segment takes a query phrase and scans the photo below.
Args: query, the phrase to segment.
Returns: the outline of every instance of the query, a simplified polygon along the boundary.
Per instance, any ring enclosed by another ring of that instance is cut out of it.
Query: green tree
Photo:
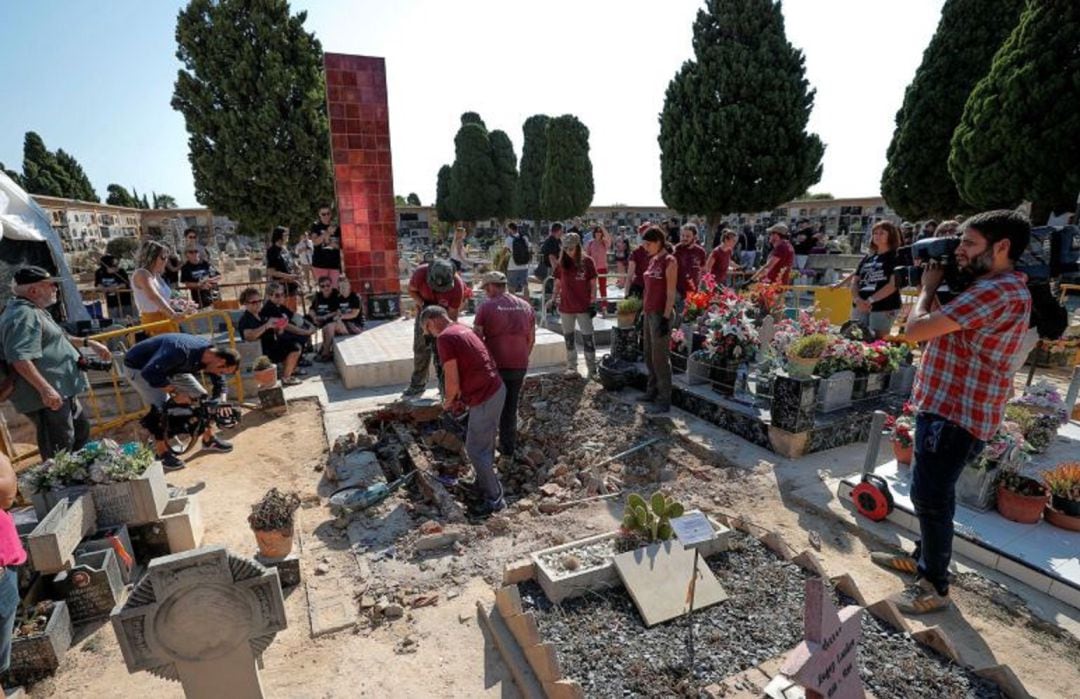
[[[192,0],[179,14],[176,32],[177,56],[183,65],[176,80],[172,106],[183,114],[189,134],[189,158],[193,170],[196,199],[213,210],[236,220],[248,231],[266,231],[278,224],[303,225],[315,204],[331,200],[333,189],[321,46],[314,35],[304,30],[305,12],[292,15],[287,0]]]
[[[989,71],[994,54],[1016,24],[1025,0],[946,0],[935,34],[923,54],[923,60],[905,94],[903,103],[896,116],[896,127],[887,154],[887,164],[882,174],[881,191],[890,206],[905,218],[948,217],[968,207],[962,201],[948,168],[951,139],[964,110],[964,101],[979,80]]]
[[[173,209],[177,208],[177,203],[174,197],[168,194],[160,194],[153,193],[152,208],[157,209]]]
[[[499,196],[495,167],[492,156],[489,134],[473,112],[462,114],[462,124],[455,137],[455,160],[451,167],[450,184],[450,205],[459,220],[474,221],[494,216]]]
[[[489,135],[495,172],[498,196],[494,212],[494,217],[504,220],[516,214],[514,197],[518,179],[517,164],[517,157],[514,151],[513,145],[507,134],[501,130],[494,130]]]
[[[134,260],[137,251],[139,247],[139,242],[137,238],[124,236],[110,239],[106,245],[105,252],[116,257],[118,260],[125,259],[129,259]]]
[[[948,167],[964,200],[979,208],[1011,207],[1023,200],[1032,201],[1032,221],[1043,222],[1050,211],[1074,210],[1080,185],[1080,112],[1076,111],[1080,100],[1080,57],[1076,37],[1080,35],[1080,5],[1073,0],[1042,0],[1028,4],[1018,23],[994,57],[989,73],[976,85],[967,100],[961,120],[953,136]]]
[[[456,220],[451,204],[450,197],[450,185],[452,166],[444,164],[438,171],[436,193],[436,213],[439,220],[443,222],[450,222]]]
[[[592,202],[594,187],[591,161],[589,157],[589,129],[575,116],[567,114],[548,120],[545,168],[541,186],[541,210],[544,219],[552,220],[569,218],[583,214]]]
[[[145,194],[145,192],[140,201],[140,208],[145,209],[149,209],[150,207],[149,203]]]
[[[545,115],[535,115],[528,118],[523,125],[524,140],[518,180],[515,195],[515,209],[518,215],[530,220],[539,221],[542,216],[540,201],[540,195],[547,155],[547,125],[550,118]]]
[[[65,196],[69,198],[92,202],[99,202],[99,199],[82,167],[75,158],[62,149],[58,149],[55,154],[57,163],[68,175],[69,188]]]
[[[54,154],[48,151],[41,137],[36,132],[27,132],[24,137],[23,186],[27,193],[59,197],[66,197],[71,188],[70,175],[58,162]]]
[[[18,172],[7,168],[2,161],[0,163],[0,171],[2,171],[16,183],[20,187],[25,188],[22,175]]]
[[[414,192],[410,192],[407,197],[407,201],[408,205],[415,206],[422,206],[421,200],[418,195]]]
[[[460,120],[462,125],[471,123],[473,124],[477,124],[486,130],[486,125],[478,113],[474,112],[466,112],[461,115]]]
[[[141,199],[137,192],[137,190],[133,187],[131,191],[131,198],[132,202],[131,206],[138,208],[143,208]]]
[[[126,188],[118,184],[112,183],[107,186],[107,192],[106,203],[112,205],[137,208],[138,205]]]
[[[408,201],[404,196],[400,195],[394,195],[395,206],[404,206],[408,205]]]
[[[805,131],[815,94],[806,81],[803,54],[787,41],[780,3],[772,0],[707,0],[693,24],[694,59],[685,62],[669,84],[660,121],[661,174],[662,198],[668,206],[681,212],[704,214],[713,222],[728,212],[767,210],[804,192],[820,179],[824,147],[817,135]]]

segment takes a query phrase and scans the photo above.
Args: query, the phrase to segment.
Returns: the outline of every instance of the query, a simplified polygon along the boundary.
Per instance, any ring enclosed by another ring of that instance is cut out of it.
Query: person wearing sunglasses
[[[302,353],[303,343],[298,337],[290,335],[285,332],[288,322],[286,318],[261,315],[263,300],[260,291],[252,286],[241,291],[240,300],[244,313],[237,322],[236,329],[246,342],[260,341],[261,352],[273,362],[282,366],[282,385],[293,386],[302,382],[298,377],[304,373],[298,366]]]
[[[218,285],[221,281],[221,274],[206,260],[202,257],[198,248],[190,245],[185,251],[185,261],[180,270],[180,282],[190,291],[192,299],[200,308],[210,307],[219,297]]]
[[[172,290],[164,276],[169,257],[169,249],[159,242],[147,239],[143,244],[138,255],[139,266],[132,275],[133,297],[137,312],[145,321],[166,318],[175,320],[181,317],[181,313],[175,310],[170,302]]]
[[[302,354],[298,361],[298,367],[311,367],[311,362],[303,357],[303,353],[312,351],[312,337],[316,330],[301,322],[298,317],[286,304],[287,299],[285,285],[278,282],[272,282],[267,285],[265,302],[258,316],[264,321],[271,320],[275,321],[277,338],[282,341],[294,341],[302,347]]]
[[[335,336],[343,336],[349,334],[341,317],[341,295],[328,275],[318,278],[318,291],[313,296],[309,304],[307,319],[314,327],[322,331],[322,343],[318,354],[315,359],[320,362],[328,362],[333,360],[333,340]]]
[[[318,218],[312,225],[310,232],[311,241],[313,245],[312,260],[312,274],[317,280],[324,276],[330,278],[333,287],[337,286],[341,268],[341,234],[339,228],[332,220],[332,213],[329,206],[322,206],[318,212]]]

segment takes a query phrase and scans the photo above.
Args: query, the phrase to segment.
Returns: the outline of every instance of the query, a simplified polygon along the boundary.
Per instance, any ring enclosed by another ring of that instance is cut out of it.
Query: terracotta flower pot
[[[997,509],[1002,516],[1015,522],[1032,524],[1038,522],[1049,499],[1048,493],[1036,496],[1021,495],[1003,487],[999,486],[997,492]]]
[[[253,371],[253,376],[259,388],[263,388],[272,387],[277,381],[277,369],[275,365],[268,368],[260,370]]]
[[[286,530],[253,530],[260,555],[266,558],[283,558],[291,552],[293,545],[293,529]]]
[[[1053,507],[1047,507],[1044,513],[1046,521],[1060,528],[1071,531],[1080,532],[1080,516],[1075,516],[1069,515],[1058,510]]]
[[[906,446],[902,446],[899,440],[893,439],[892,438],[891,443],[895,458],[899,466],[910,466],[913,456],[913,444]]]

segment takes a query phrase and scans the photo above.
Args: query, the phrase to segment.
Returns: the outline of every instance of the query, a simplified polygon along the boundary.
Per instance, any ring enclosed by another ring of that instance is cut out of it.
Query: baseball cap
[[[488,272],[481,277],[481,285],[494,284],[504,285],[508,284],[506,275],[499,271],[496,270]]]
[[[452,289],[454,285],[454,268],[449,261],[442,259],[437,259],[429,264],[427,272],[427,279],[429,287],[434,291],[438,293],[446,292]]]
[[[645,221],[638,227],[637,231],[639,235],[643,235],[653,224],[649,221]]]
[[[13,277],[14,283],[18,285],[32,284],[45,281],[61,282],[62,278],[53,276],[44,268],[37,266],[30,265],[21,267],[16,271]]]
[[[581,239],[579,234],[575,233],[567,233],[562,240],[562,245],[564,249],[570,248],[581,245]]]

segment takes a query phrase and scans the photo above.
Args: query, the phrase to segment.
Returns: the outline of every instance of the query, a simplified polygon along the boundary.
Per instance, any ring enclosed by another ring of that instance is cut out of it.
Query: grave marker
[[[277,571],[228,553],[222,545],[216,545],[155,559],[123,607],[113,611],[112,622],[129,672],[147,670],[162,678],[180,681],[188,699],[227,697],[231,699],[261,699],[263,695],[256,661],[278,632],[286,628],[284,603]]]
[[[838,613],[821,578],[812,576],[805,581],[805,640],[791,652],[780,669],[781,673],[791,677],[805,688],[807,699],[863,699],[865,695],[857,666],[858,643],[861,632],[862,607],[855,605],[847,606]]]

